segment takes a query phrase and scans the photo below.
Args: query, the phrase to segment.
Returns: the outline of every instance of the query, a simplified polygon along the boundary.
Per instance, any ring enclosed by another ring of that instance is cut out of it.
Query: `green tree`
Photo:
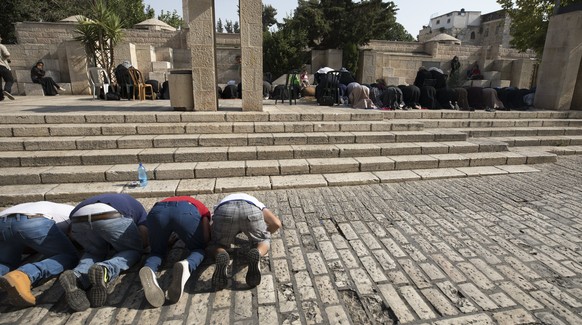
[[[91,10],[91,6],[95,4],[97,0],[0,0],[0,33],[5,43],[16,43],[14,24],[18,22],[30,21],[35,22],[43,21],[50,22],[58,21],[67,17],[74,15],[82,15],[87,16]],[[146,19],[154,17],[154,10],[149,7],[145,7],[142,0],[105,0],[107,7],[116,12],[121,19],[124,28],[129,28],[138,23]]]
[[[183,21],[182,17],[178,14],[176,10],[175,9],[172,13],[168,12],[164,12],[163,9],[158,17],[159,21],[160,20],[175,28],[179,29],[183,25]]]
[[[235,21],[233,24],[233,33],[240,33],[240,26],[238,21]]]
[[[512,20],[510,30],[513,38],[510,44],[521,51],[525,51],[532,48],[540,58],[543,53],[544,45],[549,23],[549,19],[553,14],[555,4],[555,0],[496,0],[509,14]],[[561,0],[561,7],[571,4],[576,3],[582,3],[582,0]]]
[[[234,31],[233,29],[233,25],[232,21],[228,20],[226,20],[225,23],[225,29],[226,33],[233,33]]]
[[[219,18],[217,22],[216,28],[216,32],[219,33],[224,33],[224,27],[221,19]]]
[[[309,60],[309,52],[306,46],[306,36],[305,31],[293,29],[288,26],[283,25],[276,32],[265,31],[263,34],[263,59],[264,71],[271,72],[274,77],[280,76],[292,69],[298,69]]]
[[[267,31],[272,26],[276,24],[277,24],[277,18],[276,20],[277,10],[272,6],[263,4],[262,20],[263,30],[263,31]]]
[[[75,39],[83,44],[87,55],[91,64],[105,69],[111,78],[113,76],[114,54],[114,47],[123,39],[123,33],[121,20],[117,14],[101,0],[96,0],[86,18],[82,18],[79,22],[76,32],[79,34]]]

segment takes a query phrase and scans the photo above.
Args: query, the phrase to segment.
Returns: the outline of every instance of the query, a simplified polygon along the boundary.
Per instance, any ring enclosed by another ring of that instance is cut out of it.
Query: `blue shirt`
[[[117,193],[119,194],[103,194],[91,197],[78,204],[73,210],[70,215],[71,217],[81,208],[88,205],[96,203],[103,203],[111,206],[125,217],[130,218],[138,225],[145,225],[146,221],[147,213],[145,209],[141,203],[131,196],[127,194]]]

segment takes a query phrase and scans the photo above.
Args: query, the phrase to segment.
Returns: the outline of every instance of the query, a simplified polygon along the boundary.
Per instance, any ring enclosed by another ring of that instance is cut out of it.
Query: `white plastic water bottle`
[[[140,185],[140,187],[144,187],[147,185],[148,181],[147,171],[146,170],[142,163],[140,161],[138,168],[138,178]]]

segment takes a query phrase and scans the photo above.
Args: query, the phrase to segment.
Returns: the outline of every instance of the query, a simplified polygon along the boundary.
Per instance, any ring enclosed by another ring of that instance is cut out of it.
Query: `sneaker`
[[[179,301],[183,293],[185,285],[190,276],[189,266],[188,261],[184,260],[176,263],[174,265],[172,273],[172,280],[168,289],[168,298],[173,304]]]
[[[12,94],[7,91],[3,91],[3,94],[8,98],[11,100],[15,100],[15,98]]]
[[[31,281],[27,274],[19,270],[9,272],[0,278],[0,287],[9,294],[7,297],[10,304],[14,306],[25,307],[35,305],[36,299],[31,290]]]
[[[66,89],[64,88],[59,86],[58,89],[61,91],[66,91]]]
[[[249,265],[246,277],[246,282],[249,287],[255,287],[260,284],[261,280],[260,261],[260,254],[257,248],[254,248],[249,251],[248,258]]]
[[[228,281],[227,276],[227,269],[229,262],[230,258],[228,253],[225,251],[216,255],[215,260],[216,261],[215,270],[212,279],[212,283],[216,291],[217,290],[221,290],[226,287]]]
[[[147,301],[154,307],[160,307],[164,304],[165,300],[165,295],[163,291],[159,285],[157,281],[156,274],[151,268],[145,266],[140,269],[139,274],[140,281],[142,286],[144,290],[144,294]]]
[[[84,290],[80,289],[78,286],[78,278],[72,270],[67,270],[62,273],[59,278],[59,282],[65,292],[65,298],[68,304],[73,310],[78,311],[84,311],[90,307],[90,303]]]
[[[90,303],[92,307],[100,307],[104,305],[107,299],[108,293],[108,287],[107,283],[109,282],[108,271],[106,267],[101,265],[94,264],[89,270],[88,274],[90,283],[92,285],[88,293],[88,298]]]

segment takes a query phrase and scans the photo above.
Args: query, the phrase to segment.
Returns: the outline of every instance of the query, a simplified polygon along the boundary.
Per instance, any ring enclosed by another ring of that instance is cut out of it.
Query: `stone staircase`
[[[325,111],[244,113],[240,112],[185,113],[171,112],[110,113],[77,115],[69,114],[3,114],[0,119],[0,206],[32,200],[75,201],[104,192],[125,192],[138,197],[148,197],[303,187],[368,184],[414,180],[489,175],[536,171],[530,164],[555,162],[560,151],[547,152],[551,145],[568,148],[568,153],[582,153],[582,115],[577,113],[541,112],[374,111],[331,109]],[[131,187],[129,183],[137,179],[137,162],[144,162],[151,182],[145,188]],[[529,150],[515,150],[527,146]]]

